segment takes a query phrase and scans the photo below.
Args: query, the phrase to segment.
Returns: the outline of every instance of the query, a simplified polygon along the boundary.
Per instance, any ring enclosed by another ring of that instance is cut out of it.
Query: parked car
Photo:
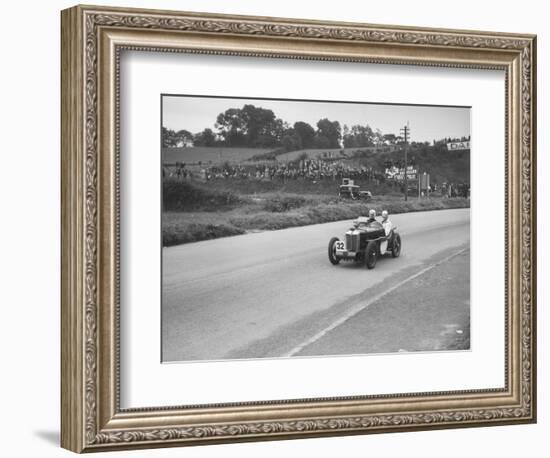
[[[333,265],[337,265],[341,260],[350,261],[363,262],[368,269],[373,269],[379,257],[389,254],[395,258],[399,256],[401,252],[401,238],[395,226],[387,235],[382,224],[376,220],[370,220],[366,217],[359,217],[354,222],[354,227],[350,228],[345,234],[344,241],[336,237],[331,238],[328,245],[328,254],[329,260]]]
[[[349,198],[354,200],[359,199],[369,201],[372,197],[372,192],[365,190],[361,190],[359,185],[355,185],[353,180],[351,180],[348,178],[344,178],[342,183],[339,188],[339,198]]]

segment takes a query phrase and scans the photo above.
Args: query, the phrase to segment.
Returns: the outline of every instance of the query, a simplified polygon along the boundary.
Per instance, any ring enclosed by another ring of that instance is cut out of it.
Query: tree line
[[[280,118],[271,110],[245,103],[242,108],[230,108],[217,116],[215,124],[216,132],[209,128],[194,134],[184,129],[179,132],[162,127],[162,141],[163,147],[170,147],[177,146],[182,143],[191,142],[195,146],[255,147],[260,148],[279,148],[289,151],[312,148],[327,149],[346,147],[366,147],[378,145],[384,142],[397,143],[403,139],[392,134],[384,134],[378,129],[374,130],[368,125],[341,126],[339,122],[323,118],[318,121],[315,127],[303,121],[298,121],[291,125]]]

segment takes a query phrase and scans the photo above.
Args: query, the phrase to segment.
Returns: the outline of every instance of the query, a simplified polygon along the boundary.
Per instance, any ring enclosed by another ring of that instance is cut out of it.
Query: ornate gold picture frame
[[[83,452],[259,440],[268,440],[535,422],[536,416],[536,36],[527,35],[268,18],[83,6],[78,6],[62,11],[62,312],[62,405],[61,446],[76,452]],[[502,193],[506,203],[505,249],[505,388],[373,396],[351,396],[343,392],[341,397],[149,408],[145,409],[121,409],[120,404],[119,305],[119,149],[120,89],[119,61],[122,50],[260,57],[501,70],[506,74],[505,107],[506,186]]]

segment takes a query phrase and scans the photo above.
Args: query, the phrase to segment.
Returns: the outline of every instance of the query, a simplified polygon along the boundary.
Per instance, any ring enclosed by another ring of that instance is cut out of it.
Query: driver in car
[[[372,222],[376,221],[376,213],[374,209],[370,209],[372,210],[369,210],[369,217],[360,217],[353,221],[353,225],[355,229],[366,226]]]
[[[370,209],[372,210],[369,210],[369,217],[367,221],[367,223],[370,223],[376,221],[376,211],[374,209]]]

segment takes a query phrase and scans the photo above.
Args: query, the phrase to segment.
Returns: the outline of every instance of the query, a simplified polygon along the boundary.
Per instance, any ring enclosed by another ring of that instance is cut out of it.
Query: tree
[[[288,124],[281,119],[275,118],[262,128],[255,136],[249,135],[248,146],[267,147],[280,146],[283,136],[285,136],[289,130]]]
[[[325,148],[340,148],[341,129],[340,125],[338,121],[331,121],[326,118],[322,118],[324,119],[319,120],[317,124],[316,146],[319,148],[322,148],[319,144],[323,144],[328,143],[328,146],[324,147]]]
[[[165,128],[167,127],[162,127],[162,146],[166,148],[167,147],[172,147],[176,146],[175,137],[175,132],[172,130]]]
[[[314,145],[315,131],[313,127],[309,124],[303,121],[295,122],[293,127],[295,134],[300,140],[300,144],[299,148],[302,149],[312,148]]]
[[[288,129],[284,134],[281,140],[281,144],[285,149],[287,151],[295,151],[301,149],[301,145],[302,145],[300,137],[296,133],[293,129]]]
[[[193,141],[193,135],[187,130],[183,129],[177,132],[173,130],[162,127],[162,143],[163,147],[176,147],[181,145],[181,143],[187,140]]]
[[[184,129],[177,131],[176,135],[180,141],[183,140],[193,140],[193,134],[190,132]]]
[[[389,133],[391,134],[387,134],[383,135],[383,139],[391,144],[395,144],[397,140],[397,138],[395,134]]]
[[[206,128],[201,132],[197,133],[194,137],[194,146],[215,146],[217,142],[215,133],[210,128]]]
[[[331,148],[331,142],[329,138],[317,132],[314,138],[314,147],[321,149],[327,149]]]
[[[347,125],[344,130],[344,134],[343,141],[345,147],[366,147],[373,146],[375,143],[376,135],[373,131],[371,127],[367,124],[366,126],[356,125],[352,126],[351,129],[347,129]]]
[[[275,114],[272,110],[257,107],[251,104],[243,105],[241,112],[245,123],[245,127],[248,146],[271,146],[278,142],[277,134],[281,134],[282,121],[279,121],[279,125],[277,126]]]
[[[281,119],[277,118],[272,110],[266,109],[249,104],[245,104],[242,108],[231,108],[218,115],[216,122],[216,127],[220,136],[223,140],[226,146],[258,146],[262,147],[279,145],[284,132],[288,127]]]
[[[381,130],[380,129],[376,129],[376,130],[374,133],[373,139],[373,143],[376,145],[382,145],[384,142],[384,136]]]
[[[217,116],[216,123],[215,125],[221,138],[223,139],[226,146],[240,146],[245,144],[246,138],[245,132],[246,128],[245,121],[242,115],[242,111],[237,108],[230,108]]]

